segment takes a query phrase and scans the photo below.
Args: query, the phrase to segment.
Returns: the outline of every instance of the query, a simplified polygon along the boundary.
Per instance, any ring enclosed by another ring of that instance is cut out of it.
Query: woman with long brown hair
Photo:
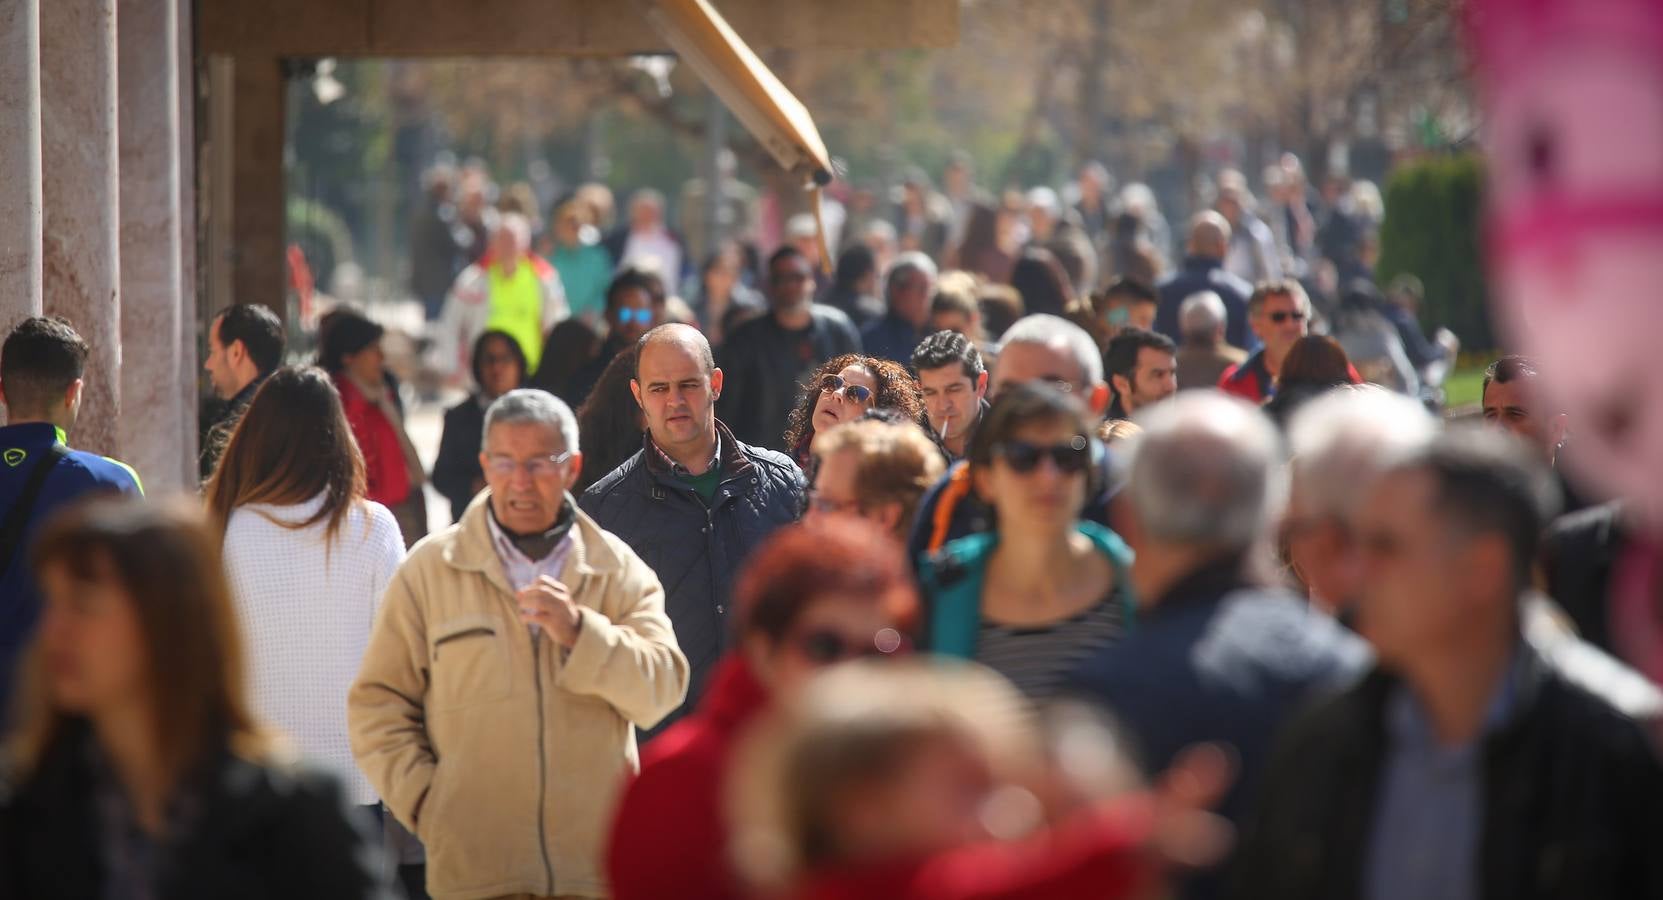
[[[295,769],[281,760],[245,703],[242,678],[242,647],[213,532],[194,508],[105,497],[76,507],[46,527],[33,549],[31,563],[43,587],[44,611],[22,689],[17,729],[10,735],[0,811],[0,896],[33,898],[138,897],[380,897],[374,850],[350,823],[332,778]]]
[[[317,368],[286,367],[275,371],[259,389],[229,441],[219,468],[206,489],[210,520],[222,535],[225,569],[249,647],[250,696],[259,715],[294,738],[300,750],[339,777],[355,804],[374,805],[378,799],[355,763],[348,742],[345,697],[358,670],[380,598],[405,554],[397,523],[386,507],[365,498],[364,464],[331,378]]]
[[[921,391],[916,380],[904,367],[893,361],[856,354],[846,354],[832,358],[818,368],[803,385],[798,405],[790,414],[784,440],[798,466],[809,472],[811,462],[811,446],[816,432],[857,420],[869,409],[890,409],[923,426],[927,421]]]

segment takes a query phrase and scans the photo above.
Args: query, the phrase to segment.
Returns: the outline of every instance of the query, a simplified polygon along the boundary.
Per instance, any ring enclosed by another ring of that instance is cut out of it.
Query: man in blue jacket
[[[1231,226],[1220,214],[1205,210],[1192,219],[1184,258],[1179,268],[1155,286],[1160,298],[1156,315],[1155,330],[1176,341],[1182,341],[1179,313],[1184,300],[1195,293],[1214,292],[1223,300],[1227,314],[1225,341],[1231,345],[1251,352],[1259,346],[1259,340],[1249,328],[1247,302],[1255,287],[1224,268],[1224,258],[1231,244]]]
[[[798,467],[782,453],[744,444],[715,416],[715,402],[724,389],[724,372],[714,365],[711,348],[702,334],[687,325],[671,324],[653,329],[639,340],[633,392],[649,428],[640,451],[587,489],[579,505],[604,529],[623,539],[658,575],[666,594],[666,609],[692,672],[686,702],[648,734],[655,735],[696,705],[710,673],[729,645],[732,581],[750,552],[776,529],[795,521],[801,513],[805,479]]]
[[[74,427],[82,397],[87,345],[68,322],[58,317],[30,317],[17,326],[0,347],[0,402],[5,406],[8,424],[0,430],[0,567],[0,702],[8,701],[16,662],[31,638],[40,610],[38,588],[26,560],[29,542],[41,524],[62,506],[84,495],[101,491],[143,493],[136,473],[124,463],[66,447],[66,435]]]

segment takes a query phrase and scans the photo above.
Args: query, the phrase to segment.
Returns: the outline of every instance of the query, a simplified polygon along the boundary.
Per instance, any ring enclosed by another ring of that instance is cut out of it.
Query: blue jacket
[[[748,554],[775,530],[799,519],[806,481],[800,469],[783,454],[741,443],[718,421],[721,478],[715,496],[708,505],[692,486],[676,476],[661,451],[646,437],[643,449],[585,491],[579,505],[604,529],[623,539],[657,574],[665,590],[666,608],[681,648],[691,667],[690,687],[684,704],[656,727],[654,735],[696,706],[707,678],[729,645],[730,600],[734,579]]]
[[[912,353],[922,339],[918,329],[909,322],[892,314],[888,314],[869,323],[861,330],[861,342],[865,355],[881,359],[888,359],[910,369]]]
[[[1179,269],[1160,281],[1156,287],[1159,299],[1154,330],[1181,344],[1182,338],[1179,326],[1179,311],[1184,300],[1192,294],[1212,290],[1222,298],[1227,313],[1226,342],[1238,348],[1251,351],[1260,345],[1248,325],[1247,302],[1254,288],[1251,284],[1224,269],[1221,260],[1194,256],[1185,258]]]
[[[124,463],[83,451],[69,450],[46,477],[23,532],[23,542],[0,579],[0,703],[10,696],[10,681],[16,661],[31,639],[40,613],[40,599],[34,575],[26,563],[29,547],[40,526],[62,507],[85,494],[103,491],[143,494],[137,474]],[[0,522],[18,500],[36,461],[54,443],[64,443],[65,435],[49,423],[24,423],[0,428],[0,511]]]
[[[1109,708],[1151,774],[1166,769],[1183,748],[1202,742],[1229,744],[1238,754],[1239,773],[1219,809],[1224,816],[1238,822],[1253,794],[1280,725],[1326,689],[1338,690],[1367,670],[1370,655],[1361,641],[1333,620],[1286,591],[1255,586],[1242,577],[1240,561],[1232,560],[1206,566],[1190,574],[1141,612],[1137,629],[1084,665],[1074,678],[1077,692]],[[1215,896],[1217,884],[1201,878],[1179,895],[1187,898]]]
[[[924,589],[926,618],[924,648],[938,655],[967,659],[973,658],[982,620],[982,598],[986,567],[998,543],[998,531],[990,531],[956,540],[923,563],[920,579]],[[1123,606],[1128,622],[1132,621],[1135,610],[1128,573],[1133,554],[1120,537],[1106,527],[1083,520],[1076,526],[1110,562],[1115,572],[1114,598]]]

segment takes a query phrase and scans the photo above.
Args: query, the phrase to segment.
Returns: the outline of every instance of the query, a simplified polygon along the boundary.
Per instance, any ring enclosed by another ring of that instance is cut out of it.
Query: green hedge
[[[1459,336],[1466,350],[1490,350],[1496,346],[1490,321],[1480,233],[1483,169],[1476,155],[1431,158],[1398,167],[1388,179],[1384,200],[1386,215],[1381,231],[1377,278],[1383,287],[1402,272],[1419,276],[1427,289],[1419,318],[1428,332],[1445,325]]]

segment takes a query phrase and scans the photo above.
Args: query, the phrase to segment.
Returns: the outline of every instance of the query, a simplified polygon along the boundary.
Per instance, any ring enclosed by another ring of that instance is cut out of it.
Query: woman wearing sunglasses
[[[1075,665],[1119,636],[1133,609],[1127,573],[1132,553],[1114,532],[1079,517],[1098,477],[1093,426],[1079,402],[1045,383],[1007,386],[973,437],[968,456],[973,486],[997,513],[995,530],[954,541],[925,563],[921,574],[929,612],[925,644],[936,654],[973,659],[997,670],[1035,700],[1052,696]]]
[[[715,900],[744,896],[730,866],[723,804],[725,775],[731,754],[750,725],[773,703],[790,699],[821,670],[843,660],[905,655],[918,600],[902,551],[873,525],[857,520],[841,518],[785,528],[760,547],[740,577],[735,594],[740,610],[736,648],[720,666],[696,713],[672,727],[644,749],[640,774],[625,791],[614,825],[606,862],[615,900],[654,900],[673,896],[685,900]]]
[[[815,371],[803,386],[804,392],[789,418],[785,441],[799,467],[809,473],[812,460],[811,447],[816,433],[856,420],[870,409],[889,409],[901,413],[909,420],[921,423],[926,421],[921,391],[916,381],[906,369],[896,362],[855,354],[846,354],[832,358]]]

